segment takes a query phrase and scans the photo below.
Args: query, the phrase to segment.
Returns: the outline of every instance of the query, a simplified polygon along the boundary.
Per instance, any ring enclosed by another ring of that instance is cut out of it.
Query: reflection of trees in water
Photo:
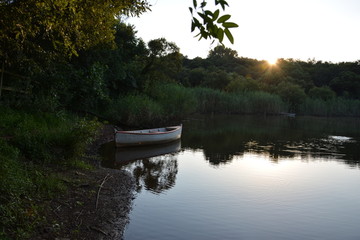
[[[246,143],[241,147],[234,147],[232,151],[230,146],[227,145],[226,152],[217,152],[212,149],[209,152],[208,149],[204,148],[204,154],[206,159],[213,165],[224,164],[231,161],[234,156],[240,156],[247,152],[256,154],[269,156],[272,162],[278,162],[279,159],[299,157],[303,159],[318,158],[333,160],[339,160],[353,167],[360,166],[360,150],[358,141],[342,142],[332,141],[326,138],[321,139],[309,139],[306,141],[292,141],[262,142],[250,141]]]
[[[178,170],[177,153],[181,148],[181,141],[174,141],[174,142],[163,144],[147,146],[143,146],[128,148],[115,148],[115,144],[113,143],[106,144],[102,146],[101,153],[104,159],[102,162],[102,166],[110,168],[123,169],[128,171],[133,174],[137,184],[137,191],[139,192],[144,188],[154,193],[158,194],[173,187],[175,184],[176,177]]]
[[[217,117],[203,121],[195,121],[194,125],[184,126],[185,134],[183,134],[183,146],[192,149],[202,149],[207,160],[214,165],[225,164],[232,160],[234,156],[240,156],[247,152],[266,155],[270,157],[272,161],[277,162],[279,159],[299,157],[303,159],[319,158],[328,159],[336,159],[352,166],[360,166],[359,161],[360,156],[359,139],[354,138],[350,141],[344,141],[334,138],[328,135],[360,136],[360,133],[357,127],[360,121],[345,120],[344,122],[325,119],[301,118],[290,119],[282,118],[239,117],[215,118]]]
[[[176,156],[172,155],[165,155],[163,156],[140,160],[132,164],[131,167],[134,178],[135,176],[137,187],[137,191],[140,192],[144,186],[146,190],[149,190],[154,193],[158,194],[164,191],[172,188],[175,184],[176,176],[178,172],[178,165]]]

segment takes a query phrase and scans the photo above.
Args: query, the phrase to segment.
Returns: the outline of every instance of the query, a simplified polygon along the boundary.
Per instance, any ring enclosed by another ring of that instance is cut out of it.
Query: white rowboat
[[[144,145],[157,144],[169,142],[176,140],[181,138],[182,129],[182,125],[178,125],[180,126],[175,126],[159,128],[128,131],[115,131],[115,140],[116,146],[120,147],[125,146],[135,146]]]

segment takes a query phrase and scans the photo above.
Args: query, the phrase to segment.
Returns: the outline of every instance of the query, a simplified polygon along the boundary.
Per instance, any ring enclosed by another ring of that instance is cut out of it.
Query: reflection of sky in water
[[[341,136],[329,136],[328,138],[335,141],[337,143],[341,143],[348,142],[352,141],[352,138],[351,137]]]
[[[227,117],[219,120],[210,118],[205,121],[195,121],[184,123],[184,130],[181,144],[183,150],[160,156],[134,161],[125,167],[136,177],[139,189],[130,218],[130,223],[125,233],[125,240],[144,239],[173,240],[250,239],[260,240],[297,239],[325,239],[329,240],[346,239],[360,239],[360,230],[358,226],[360,219],[360,172],[359,167],[360,151],[359,142],[360,132],[359,123],[353,120],[335,121],[324,119],[297,118],[289,120],[285,118],[269,118]]]
[[[300,157],[292,158],[282,158],[277,162],[271,161],[270,155],[254,153],[245,153],[240,156],[235,156],[228,164],[214,165],[204,160],[204,153],[200,150],[186,150],[177,154],[178,170],[175,186],[164,194],[158,195],[143,191],[135,201],[135,206],[131,216],[131,222],[125,234],[125,240],[142,239],[264,239],[348,239],[360,237],[360,230],[358,226],[360,208],[359,204],[360,198],[360,173],[358,169],[351,169],[339,161],[326,161],[322,158],[313,159],[306,161]]]

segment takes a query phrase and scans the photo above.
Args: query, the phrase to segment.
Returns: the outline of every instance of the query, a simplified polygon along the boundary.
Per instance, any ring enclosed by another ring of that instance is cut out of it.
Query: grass
[[[0,106],[0,201],[0,239],[25,239],[30,238],[37,226],[46,220],[41,215],[42,207],[38,200],[50,198],[66,190],[64,183],[56,172],[56,168],[90,168],[80,159],[84,154],[87,145],[92,141],[95,134],[100,125],[96,120],[86,120],[61,112],[57,114],[14,110],[6,107]]]

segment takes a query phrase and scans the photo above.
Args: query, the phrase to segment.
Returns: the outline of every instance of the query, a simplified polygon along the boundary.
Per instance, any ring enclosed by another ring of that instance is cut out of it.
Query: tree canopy
[[[40,54],[48,57],[52,57],[77,55],[80,50],[89,48],[101,43],[113,43],[115,30],[113,27],[118,16],[122,14],[131,15],[138,15],[150,9],[150,4],[144,0],[117,0],[97,1],[75,0],[24,0],[20,1],[0,0],[0,13],[1,17],[0,22],[0,57],[10,62],[13,55],[17,55],[21,57]]]

